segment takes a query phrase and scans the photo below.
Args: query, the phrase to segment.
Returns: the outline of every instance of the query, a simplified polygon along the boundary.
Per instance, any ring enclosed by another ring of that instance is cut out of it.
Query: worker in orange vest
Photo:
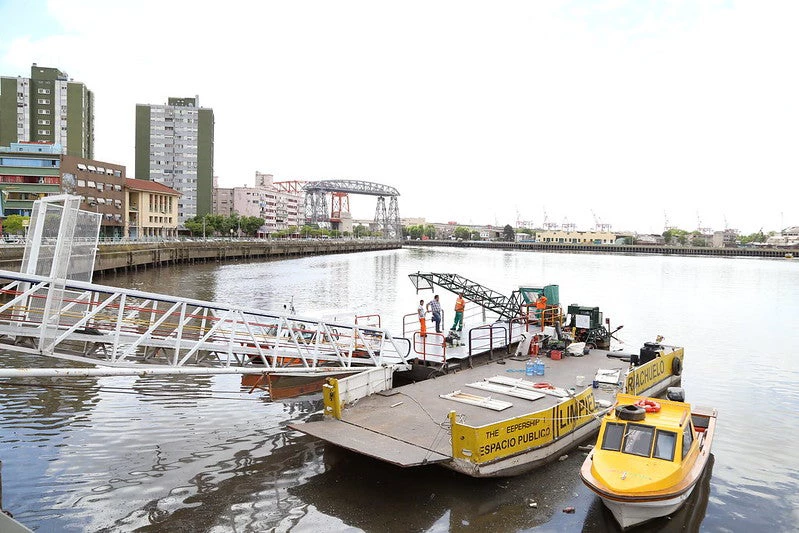
[[[453,324],[451,330],[455,331],[457,326],[457,331],[462,331],[463,327],[463,314],[465,307],[465,301],[463,298],[463,294],[459,294],[456,300],[455,305],[455,316]]]

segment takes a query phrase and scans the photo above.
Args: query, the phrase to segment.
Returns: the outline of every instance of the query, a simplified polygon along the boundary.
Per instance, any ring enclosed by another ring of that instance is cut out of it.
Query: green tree
[[[675,228],[672,228],[664,231],[663,235],[665,244],[676,244],[685,245],[688,241],[690,233],[684,230],[679,229]]]
[[[768,236],[763,233],[761,228],[758,232],[748,235],[744,236],[740,236],[740,242],[745,245],[755,243],[761,243],[766,242]]]
[[[243,217],[241,220],[241,229],[244,234],[250,236],[256,236],[259,230],[264,224],[264,219],[257,217]]]
[[[426,225],[425,225],[423,230],[423,234],[429,238],[432,239],[436,238],[436,230],[434,225],[430,224]]]
[[[508,224],[504,226],[503,231],[503,239],[506,241],[514,241],[515,239],[515,234],[514,230],[511,225]]]
[[[24,231],[26,221],[29,221],[29,217],[16,214],[13,214],[8,216],[4,219],[2,224],[4,232],[14,234],[23,234],[25,230]]]
[[[424,227],[420,225],[413,225],[407,227],[407,234],[413,241],[422,237],[424,231]]]
[[[454,230],[453,235],[455,238],[463,240],[468,240],[470,236],[471,232],[468,228],[459,226]]]

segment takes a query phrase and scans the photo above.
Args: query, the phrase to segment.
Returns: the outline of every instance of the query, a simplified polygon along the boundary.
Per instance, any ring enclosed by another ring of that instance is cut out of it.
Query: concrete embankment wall
[[[400,248],[402,244],[396,241],[368,240],[350,240],[332,239],[330,240],[280,240],[262,241],[166,242],[148,243],[100,244],[95,264],[95,272],[121,270],[131,270],[171,264],[214,261],[219,262],[244,260],[285,258],[308,255],[320,255],[394,249]],[[24,252],[24,245],[1,245],[0,250],[0,269],[19,272]]]
[[[771,248],[721,248],[653,245],[609,245],[553,243],[517,242],[487,241],[443,241],[429,240],[406,242],[405,246],[484,248],[507,250],[525,250],[549,252],[614,254],[643,254],[666,255],[695,256],[738,257],[782,258],[791,253],[795,258],[799,258],[799,249]]]

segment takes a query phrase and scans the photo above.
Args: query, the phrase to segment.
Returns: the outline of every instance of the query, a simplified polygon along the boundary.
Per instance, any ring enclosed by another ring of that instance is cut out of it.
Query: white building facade
[[[177,206],[178,224],[183,225],[184,221],[190,218],[212,212],[213,138],[214,122],[212,109],[199,108],[199,97],[189,98],[170,98],[166,105],[137,105],[136,128],[136,178],[152,180],[180,192],[181,196]]]
[[[274,185],[273,175],[256,172],[254,187],[215,188],[214,193],[215,214],[228,216],[235,213],[241,216],[261,218],[265,221],[261,231],[267,234],[287,229],[293,226],[301,226],[304,222],[304,194],[297,192],[288,192]],[[229,212],[226,208],[225,198],[231,198]]]

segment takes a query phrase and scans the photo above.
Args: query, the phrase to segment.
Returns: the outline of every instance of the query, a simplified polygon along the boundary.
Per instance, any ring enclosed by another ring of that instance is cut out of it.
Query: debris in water
[[[575,513],[575,508],[573,507],[567,507],[563,509],[563,511],[564,513],[571,514]]]
[[[558,461],[565,461],[568,457],[568,455],[566,453],[558,458]]]

